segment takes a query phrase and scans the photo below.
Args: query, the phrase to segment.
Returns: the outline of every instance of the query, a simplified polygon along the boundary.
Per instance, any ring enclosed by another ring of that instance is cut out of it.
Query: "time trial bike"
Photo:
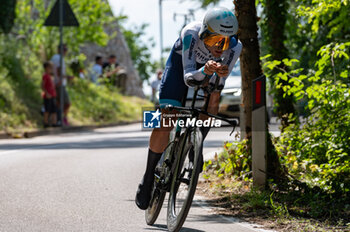
[[[145,218],[148,225],[154,224],[161,210],[166,193],[169,192],[167,212],[167,227],[170,232],[175,232],[180,230],[188,214],[195,193],[199,175],[202,170],[203,164],[203,158],[202,154],[203,146],[203,136],[200,128],[195,123],[183,129],[178,127],[173,129],[170,135],[169,142],[158,163],[155,170],[155,178],[153,187],[151,200],[148,208],[145,212]],[[202,83],[194,80],[190,83],[194,88],[194,93],[190,107],[180,107],[169,105],[164,108],[170,111],[175,110],[180,113],[190,115],[191,120],[198,120],[201,113],[215,119],[225,121],[233,127],[232,134],[237,124],[237,120],[230,120],[207,112],[211,93],[218,89],[218,83],[219,79],[217,76],[214,84],[208,84],[208,77],[206,77]],[[195,108],[195,103],[198,96],[205,98],[204,108]],[[197,94],[200,88],[206,94],[203,96]]]

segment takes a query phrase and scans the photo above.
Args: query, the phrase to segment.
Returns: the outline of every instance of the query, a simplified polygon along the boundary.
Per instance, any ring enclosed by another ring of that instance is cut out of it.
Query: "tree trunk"
[[[242,91],[245,119],[246,123],[245,128],[246,138],[250,140],[251,139],[252,121],[252,80],[258,77],[262,74],[260,59],[260,51],[258,39],[257,14],[256,16],[255,0],[234,0],[236,14],[239,25],[238,37],[242,43],[243,47],[240,57],[240,61],[242,80]],[[283,173],[276,150],[275,149],[271,140],[271,136],[267,136],[267,177],[275,179],[283,177]],[[249,147],[249,151],[251,151],[251,147]]]
[[[234,0],[235,8],[235,13],[237,17],[239,26],[238,37],[242,43],[243,47],[240,57],[240,63],[242,83],[242,90],[243,106],[245,121],[245,127],[244,129],[247,139],[251,139],[252,121],[252,80],[256,78],[262,74],[262,71],[260,61],[260,53],[258,39],[257,14],[256,16],[255,0]]]
[[[265,0],[265,9],[266,21],[267,25],[265,25],[266,29],[267,29],[265,33],[268,47],[268,52],[270,53],[273,60],[281,60],[288,57],[288,51],[284,44],[285,38],[284,32],[286,23],[287,16],[288,4],[286,0]],[[286,95],[284,98],[285,91],[281,88],[277,89],[272,85],[274,96],[275,103],[277,107],[277,116],[281,119],[282,127],[282,131],[288,124],[288,114],[295,114],[295,110],[293,105],[294,101],[293,96]],[[279,72],[277,71],[272,73],[270,77],[271,82],[274,83],[274,76]],[[284,85],[288,84],[288,80],[286,81],[282,80],[282,84]],[[282,63],[279,68],[286,69],[286,68]]]

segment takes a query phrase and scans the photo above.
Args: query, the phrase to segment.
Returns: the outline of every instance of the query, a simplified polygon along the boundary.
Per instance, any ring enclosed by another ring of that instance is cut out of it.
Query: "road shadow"
[[[134,136],[136,137],[112,138],[90,139],[84,141],[74,142],[70,142],[48,143],[50,144],[44,143],[32,143],[12,144],[8,144],[0,145],[0,150],[14,150],[18,149],[35,150],[43,150],[78,149],[105,149],[126,148],[130,148],[147,147],[149,142],[149,136]],[[222,145],[222,140],[212,140],[204,143],[206,148],[214,147],[218,147]]]
[[[16,149],[37,150],[42,150],[42,149],[46,150],[73,149],[100,149],[127,148],[144,147],[148,147],[149,136],[137,136],[139,137],[113,138],[91,139],[90,140],[75,142],[71,142],[67,141],[67,142],[52,143],[46,144],[48,143],[36,143],[14,144],[6,144],[0,146],[0,150],[12,150]]]
[[[154,231],[168,231],[166,225],[158,224],[154,224],[153,226],[145,228],[145,230]],[[206,231],[191,228],[185,227],[181,227],[183,228],[179,231],[182,232],[204,232]]]

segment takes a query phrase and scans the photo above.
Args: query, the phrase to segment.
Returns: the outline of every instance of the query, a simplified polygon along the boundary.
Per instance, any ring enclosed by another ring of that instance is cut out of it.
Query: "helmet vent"
[[[220,24],[221,27],[226,28],[233,28],[233,26],[227,26]]]

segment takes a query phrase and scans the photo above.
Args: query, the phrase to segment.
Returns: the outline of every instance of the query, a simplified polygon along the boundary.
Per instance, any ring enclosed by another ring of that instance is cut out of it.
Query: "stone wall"
[[[117,62],[125,69],[127,73],[127,77],[125,85],[125,95],[131,95],[141,97],[145,97],[142,88],[142,82],[135,68],[131,59],[130,52],[122,32],[121,32],[118,24],[115,20],[115,22],[105,27],[105,31],[108,35],[112,35],[116,33],[116,35],[108,42],[107,46],[103,47],[97,45],[92,43],[89,43],[81,47],[81,52],[86,55],[87,59],[87,64],[93,64],[95,61],[95,56],[98,55],[102,56],[107,61],[108,56],[114,54],[117,58]]]

